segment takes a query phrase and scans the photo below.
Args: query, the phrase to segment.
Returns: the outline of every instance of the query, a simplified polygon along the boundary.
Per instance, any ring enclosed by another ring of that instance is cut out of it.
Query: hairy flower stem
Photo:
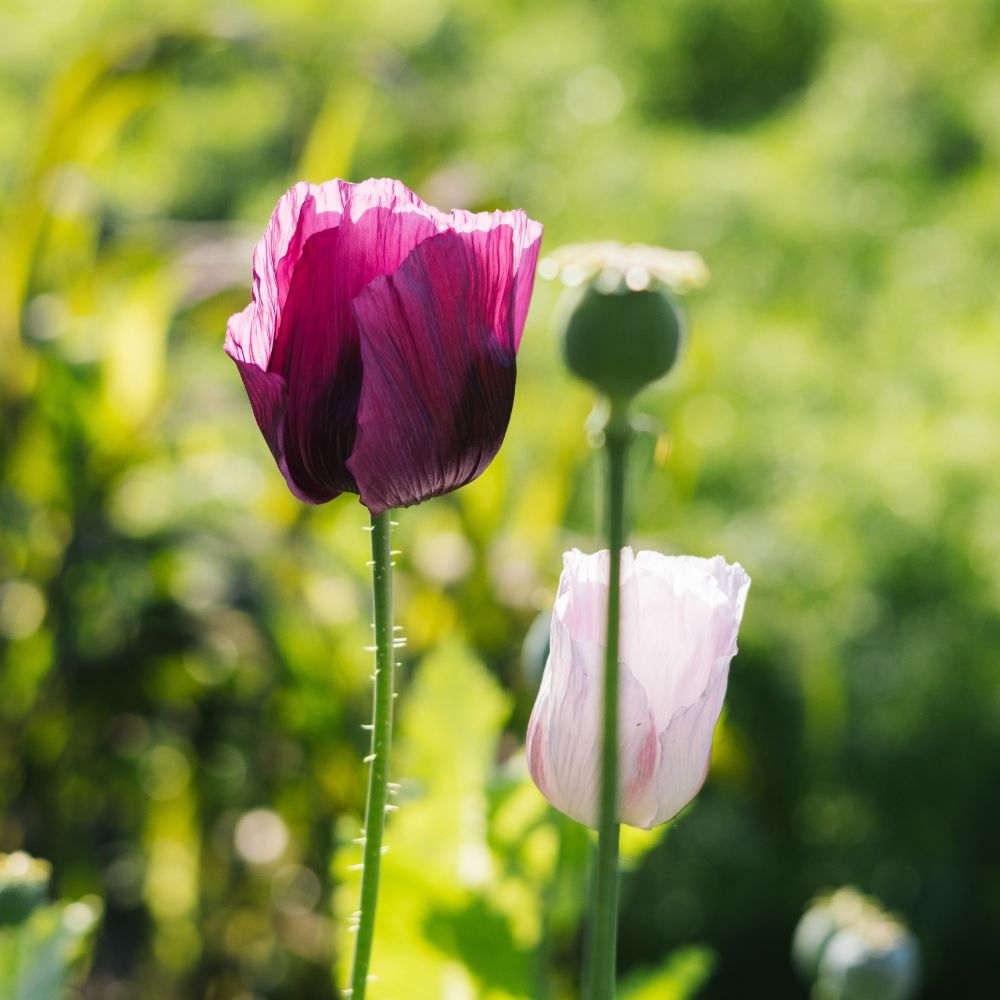
[[[614,403],[605,430],[608,476],[608,535],[610,559],[603,703],[599,832],[587,978],[591,1000],[613,1000],[615,992],[616,949],[617,945],[619,828],[618,817],[618,701],[621,553],[625,540],[625,487],[627,454],[631,431],[625,406]]]
[[[391,511],[372,516],[372,554],[375,644],[374,698],[369,780],[366,806],[360,910],[351,979],[351,1000],[363,1000],[366,992],[374,933],[383,836],[388,799],[388,784],[394,692],[394,665],[395,649],[392,607]]]

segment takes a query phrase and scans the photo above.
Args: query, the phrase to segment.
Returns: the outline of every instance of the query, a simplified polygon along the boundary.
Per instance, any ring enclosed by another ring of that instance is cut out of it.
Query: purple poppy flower
[[[520,211],[473,214],[459,209],[447,214],[427,205],[397,180],[374,179],[355,185],[337,179],[315,186],[301,181],[281,198],[255,251],[252,303],[229,320],[225,348],[238,367],[259,426],[294,496],[311,503],[323,503],[344,492],[355,492],[373,515],[451,491],[478,477],[500,449],[513,404],[517,351],[530,299],[542,228]]]

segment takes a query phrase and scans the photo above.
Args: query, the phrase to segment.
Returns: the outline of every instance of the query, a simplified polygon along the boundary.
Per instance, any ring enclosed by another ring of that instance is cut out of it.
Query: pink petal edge
[[[338,179],[316,184],[300,180],[280,198],[263,235],[253,251],[253,282],[251,304],[228,320],[225,344],[226,353],[235,360],[252,363],[266,372],[287,289],[279,288],[278,266],[284,259],[297,233],[303,205],[312,197],[318,217],[329,216],[332,228],[346,211],[353,222],[371,208],[384,207],[396,212],[416,212],[433,222],[438,232],[452,230],[456,232],[487,231],[506,224],[513,229],[514,263],[517,272],[532,275],[539,250],[543,227],[520,210],[473,213],[458,208],[447,214],[427,204],[400,181],[389,178],[372,178],[356,184]],[[526,295],[522,291],[520,299],[530,298],[530,280]]]

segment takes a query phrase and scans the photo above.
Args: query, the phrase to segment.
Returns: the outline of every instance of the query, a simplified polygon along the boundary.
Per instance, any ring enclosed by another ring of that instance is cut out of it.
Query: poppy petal
[[[255,254],[254,300],[241,317],[234,317],[233,346],[242,349],[242,357],[283,378],[288,399],[282,426],[284,473],[294,494],[318,504],[357,487],[345,463],[353,445],[361,377],[361,362],[356,325],[350,307],[351,299],[375,276],[392,272],[420,241],[434,234],[442,223],[437,214],[396,181],[378,180],[356,185],[335,181],[319,186],[299,184],[282,199]]]
[[[373,513],[413,504],[450,491],[476,478],[496,455],[505,434],[513,404],[516,370],[516,270],[514,232],[508,225],[491,229],[441,233],[419,245],[394,274],[373,280],[354,302],[364,367],[356,444],[347,465],[355,477],[363,504]]]
[[[283,377],[275,373],[265,372],[254,364],[240,360],[235,360],[258,426],[273,456],[293,495],[306,502],[315,502],[311,497],[302,493],[289,475],[284,450],[284,436],[283,429],[284,417],[287,406],[287,394]]]

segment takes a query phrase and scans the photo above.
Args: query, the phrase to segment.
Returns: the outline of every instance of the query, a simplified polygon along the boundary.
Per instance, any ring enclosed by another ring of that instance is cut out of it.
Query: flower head
[[[877,901],[848,886],[814,900],[801,918],[794,932],[792,947],[793,962],[807,984],[816,982],[816,994],[833,998],[861,998],[876,997],[880,1000],[909,1000],[919,989],[921,977],[921,956],[919,942],[910,929],[897,917],[884,911]]]
[[[740,565],[728,565],[723,558],[668,557],[648,550],[634,555],[629,547],[622,550],[621,624],[619,694],[619,819],[630,825],[647,829],[671,819],[696,795],[707,775],[714,729],[720,714],[750,580]],[[600,710],[604,668],[609,562],[608,550],[590,556],[574,550],[566,554],[552,621],[550,654],[527,733],[528,766],[535,783],[554,806],[581,823],[596,827],[600,778]]]
[[[452,491],[483,473],[502,443],[512,408],[518,347],[531,294],[542,227],[520,211],[475,214],[458,210],[446,214],[427,205],[397,180],[379,179],[354,185],[337,179],[317,186],[301,181],[281,198],[255,251],[252,303],[229,320],[225,349],[238,366],[258,424],[292,493],[306,502],[323,503],[344,492],[356,492],[373,514]]]
[[[662,247],[606,241],[561,246],[540,262],[538,270],[545,279],[560,276],[567,289],[562,298],[557,325],[567,366],[577,376],[589,382],[614,403],[628,403],[637,392],[668,373],[678,357],[683,336],[683,323],[672,294],[705,285],[709,275],[703,259],[695,252],[670,250]]]

